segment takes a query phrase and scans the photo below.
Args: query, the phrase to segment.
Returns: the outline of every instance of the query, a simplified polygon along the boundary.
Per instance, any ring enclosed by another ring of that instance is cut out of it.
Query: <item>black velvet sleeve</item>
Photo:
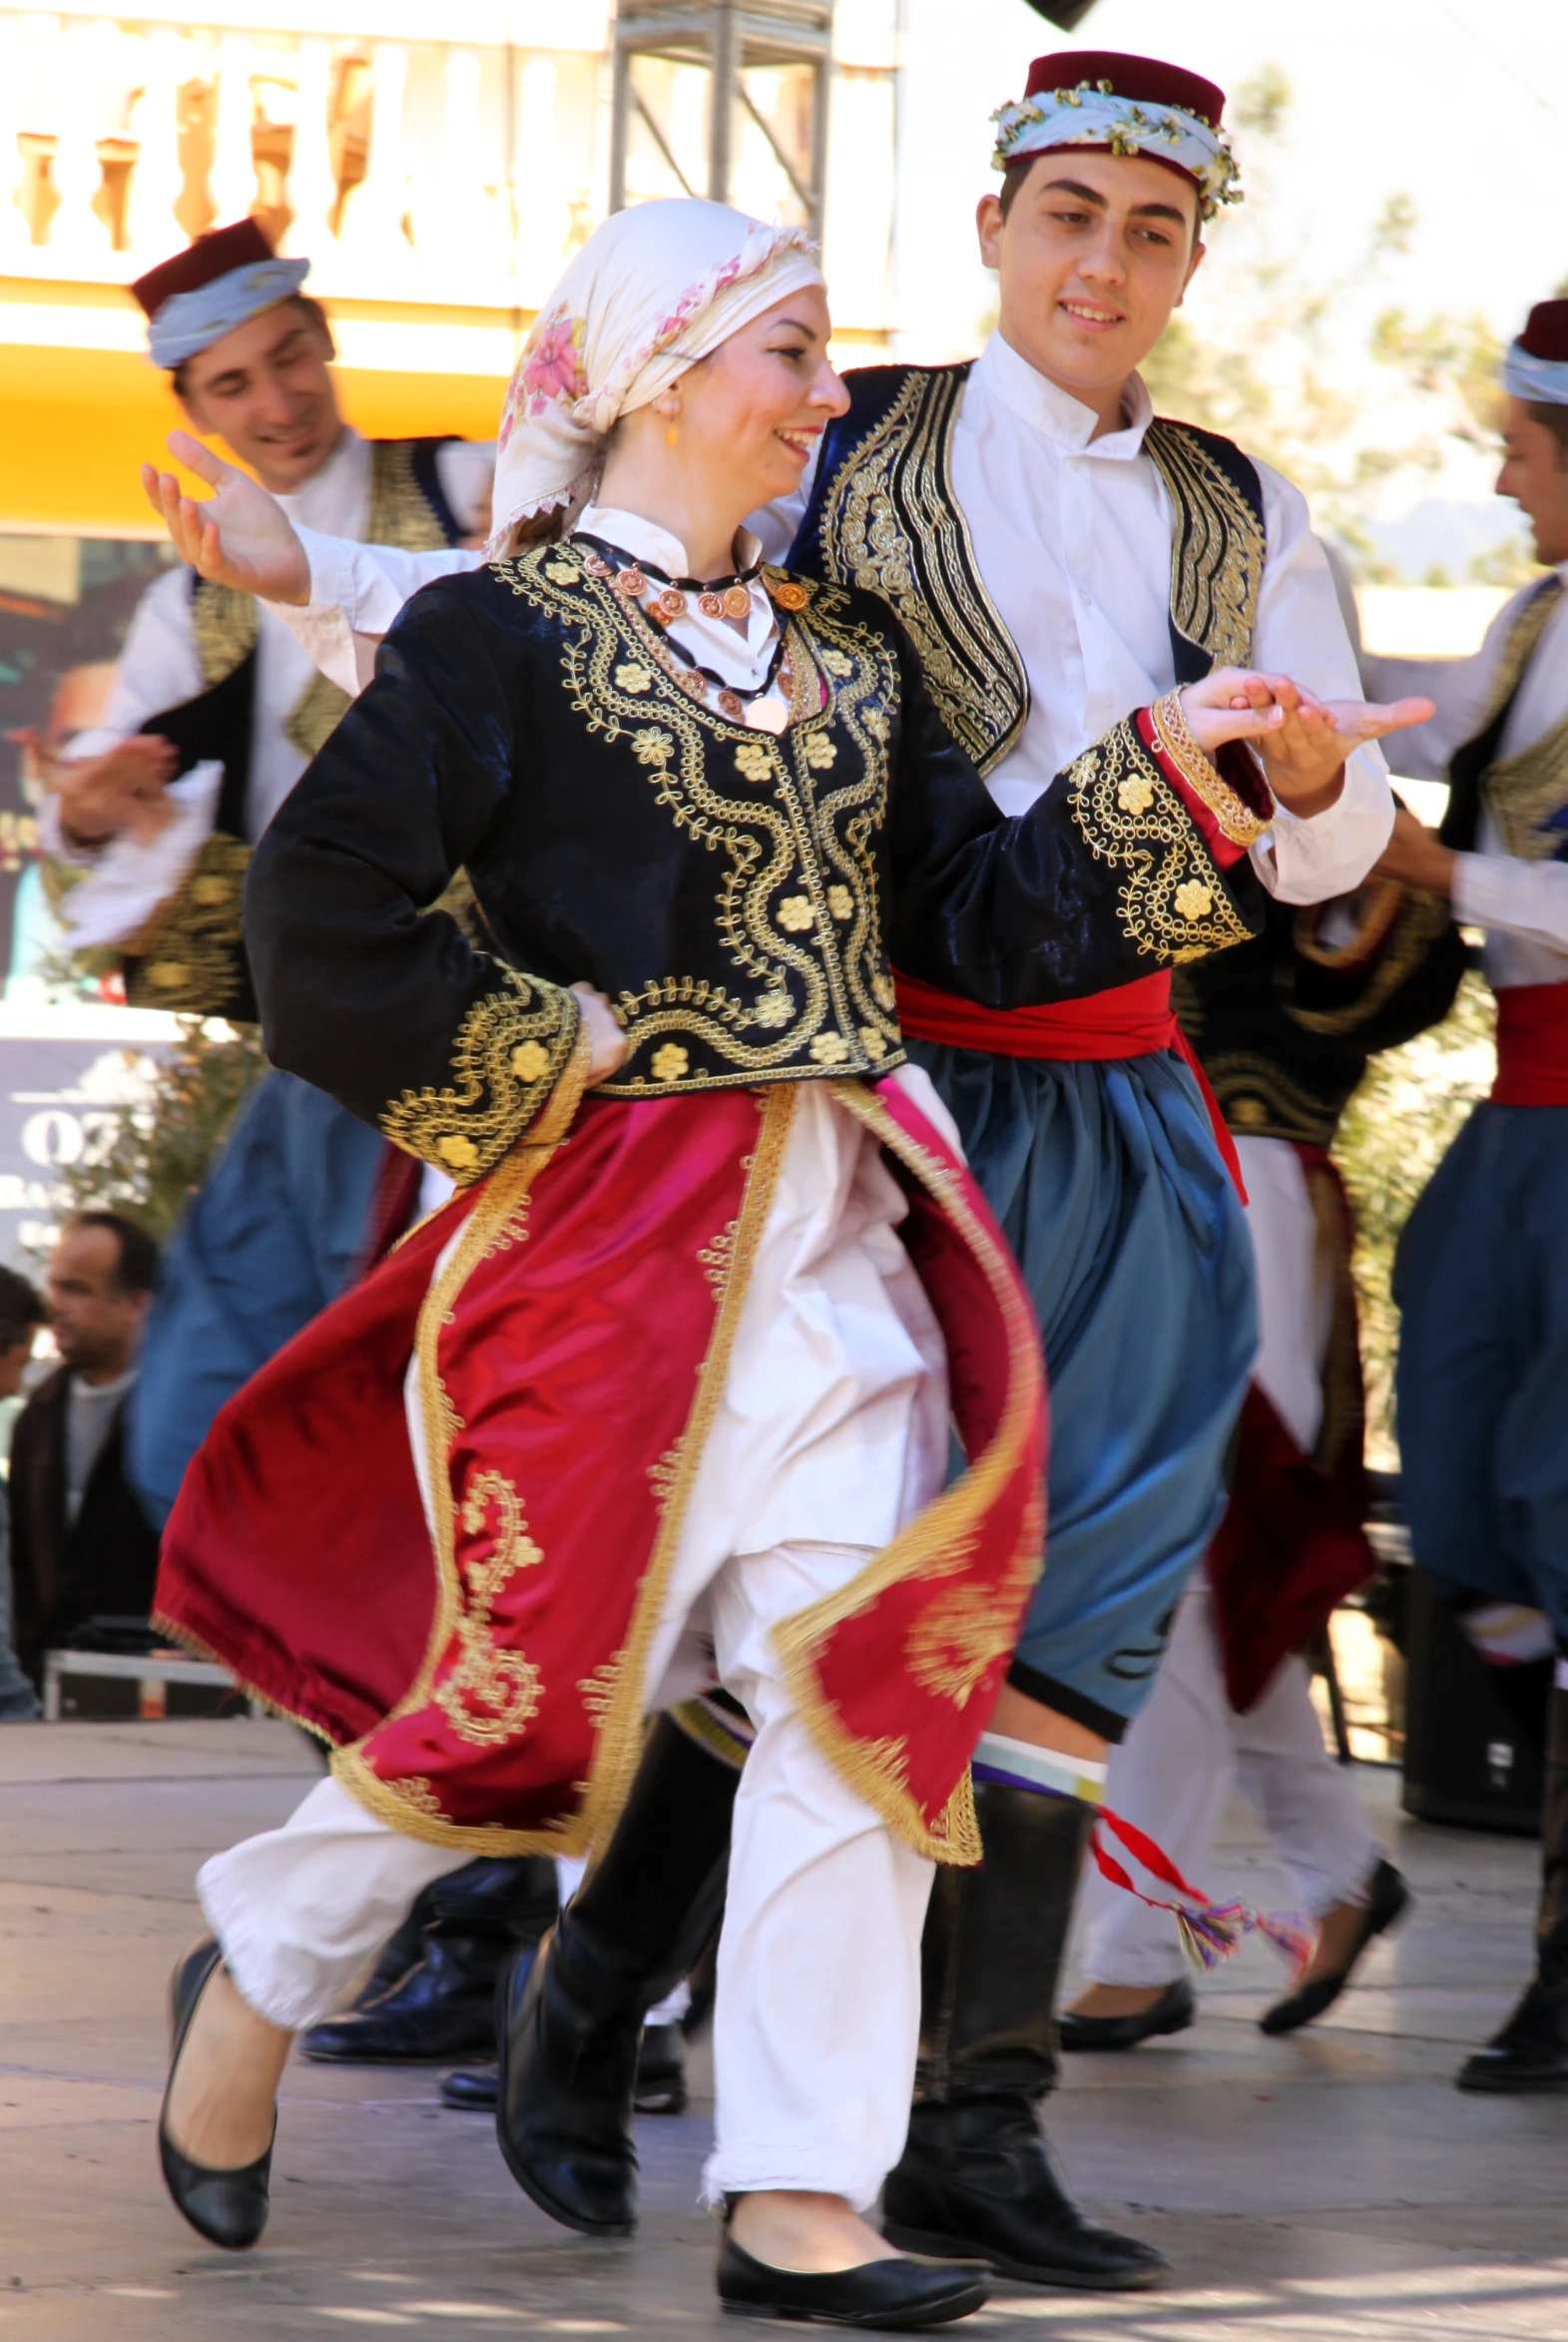
[[[1008,819],[999,812],[971,762],[940,723],[907,642],[902,646],[903,698],[889,816],[890,957],[903,972],[989,1007],[1005,1009],[1088,995],[1243,942],[1261,927],[1267,894],[1246,857],[1221,870],[1191,813],[1129,717],[1057,777],[1026,814]]]
[[[546,1103],[575,1046],[581,1013],[569,990],[517,972],[474,948],[452,916],[432,907],[499,818],[512,785],[516,703],[496,667],[477,600],[459,580],[426,588],[404,610],[378,654],[375,674],[278,813],[253,856],[246,888],[246,928],[268,1055],[379,1127],[396,1143],[466,1183],[501,1158]]]

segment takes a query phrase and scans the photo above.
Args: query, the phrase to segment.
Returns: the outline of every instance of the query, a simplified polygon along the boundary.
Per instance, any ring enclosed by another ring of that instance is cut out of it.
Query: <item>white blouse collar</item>
[[[1065,451],[1126,460],[1137,455],[1153,413],[1152,400],[1140,374],[1131,375],[1124,400],[1122,428],[1094,439],[1095,412],[1044,375],[1006,341],[999,328],[993,331],[972,369],[970,379],[979,383],[1023,422]]]
[[[688,575],[688,556],[684,544],[663,526],[622,508],[606,507],[590,501],[573,524],[575,529],[598,537],[674,578]],[[754,567],[762,555],[759,540],[744,528],[738,531],[734,551],[738,571]]]

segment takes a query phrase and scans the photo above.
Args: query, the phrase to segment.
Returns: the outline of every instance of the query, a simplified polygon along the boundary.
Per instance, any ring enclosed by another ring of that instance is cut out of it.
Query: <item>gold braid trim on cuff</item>
[[[1249,849],[1267,832],[1271,822],[1248,806],[1199,747],[1186,722],[1179,691],[1174,690],[1152,705],[1151,719],[1157,743],[1191,789],[1216,816],[1223,836],[1231,843]]]
[[[1120,867],[1117,913],[1123,931],[1139,950],[1174,967],[1248,939],[1251,930],[1235,907],[1192,815],[1131,719],[1125,719],[1077,760],[1066,775],[1068,799],[1076,825],[1096,858]]]
[[[468,1186],[492,1169],[543,1113],[571,1062],[583,1021],[579,1005],[571,990],[503,968],[500,987],[473,1003],[458,1029],[451,1052],[452,1086],[407,1090],[379,1116],[380,1129],[393,1144],[450,1175],[459,1186]]]

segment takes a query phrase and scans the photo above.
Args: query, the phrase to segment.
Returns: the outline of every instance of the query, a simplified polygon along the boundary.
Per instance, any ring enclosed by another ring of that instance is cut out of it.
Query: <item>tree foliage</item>
[[[142,1087],[141,1094],[101,1116],[93,1141],[76,1162],[58,1168],[58,1204],[61,1217],[86,1208],[114,1208],[131,1214],[161,1242],[167,1239],[190,1197],[197,1191],[243,1100],[267,1066],[257,1029],[192,1018],[180,1019],[180,1039]]]

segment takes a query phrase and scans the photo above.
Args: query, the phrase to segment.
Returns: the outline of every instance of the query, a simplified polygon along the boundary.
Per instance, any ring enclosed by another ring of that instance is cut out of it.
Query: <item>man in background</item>
[[[34,1287],[16,1272],[0,1266],[0,1404],[19,1397],[23,1375],[30,1360],[37,1330],[46,1320],[46,1311]],[[31,1721],[40,1714],[40,1704],[35,1686],[19,1665],[12,1643],[12,1600],[7,1507],[0,1503],[0,1722]]]
[[[40,1686],[46,1650],[67,1645],[93,1618],[145,1619],[152,1601],[159,1540],[126,1480],[124,1458],[125,1409],[136,1380],[137,1356],[157,1277],[158,1246],[138,1224],[116,1212],[94,1209],[69,1220],[50,1261],[47,1279],[48,1317],[62,1363],[34,1392],[17,1423],[12,1445],[9,1509],[17,1655],[26,1674]]]

